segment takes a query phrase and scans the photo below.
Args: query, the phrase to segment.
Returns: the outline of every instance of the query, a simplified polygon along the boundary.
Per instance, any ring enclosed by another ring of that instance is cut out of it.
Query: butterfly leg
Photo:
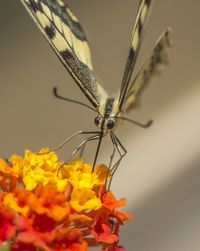
[[[109,169],[109,172],[111,172],[112,176],[109,182],[108,186],[108,190],[110,189],[111,183],[114,175],[121,161],[125,155],[126,155],[127,151],[118,138],[114,133],[112,133],[110,134],[114,149],[113,148],[113,152],[111,156],[111,162],[110,160],[111,165],[114,158],[115,151],[117,150],[120,156],[116,163],[115,163],[112,168],[110,165]]]
[[[109,168],[110,171],[112,165],[115,153],[116,149],[117,148],[113,147],[113,151],[110,157]]]
[[[85,144],[81,147],[79,157],[82,158],[85,148],[86,144]]]
[[[85,144],[82,145],[80,149],[80,152],[79,157],[82,157],[84,150],[87,142],[86,140]],[[99,138],[101,142],[101,132],[99,131],[92,131],[94,132],[90,132],[90,134],[95,134],[99,135],[99,136],[98,140]],[[97,158],[96,154],[97,156],[98,154],[98,147],[95,155],[95,158]],[[94,169],[94,164],[97,162],[94,160],[93,168],[92,172]]]
[[[96,134],[89,137],[83,140],[78,146],[72,153],[69,159],[63,164],[58,168],[57,173],[58,175],[58,173],[63,166],[73,159],[74,155],[84,146],[87,142],[99,139],[100,135],[100,134],[99,130],[97,133],[96,131]],[[93,133],[95,133],[94,131]]]
[[[57,146],[58,147],[53,148],[53,151],[57,151],[62,148],[65,144],[78,135],[87,134],[97,134],[100,132],[98,131],[79,131],[77,132],[76,132],[69,137],[65,139],[62,143]]]
[[[110,160],[107,173],[106,175],[105,184],[105,188],[107,186],[108,176],[110,172],[113,161],[115,155],[116,149],[116,147],[113,147],[113,151],[110,157]]]

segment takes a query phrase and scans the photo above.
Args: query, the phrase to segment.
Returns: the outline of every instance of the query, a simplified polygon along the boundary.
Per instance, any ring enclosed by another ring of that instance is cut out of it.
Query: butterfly
[[[143,37],[145,25],[147,20],[152,0],[140,0],[130,46],[120,89],[116,95],[109,95],[103,87],[98,81],[95,75],[92,63],[90,48],[84,31],[78,19],[63,0],[20,0],[28,11],[54,51],[64,66],[68,71],[76,83],[88,99],[92,106],[60,96],[57,92],[57,88],[54,88],[54,95],[59,98],[81,104],[95,111],[97,115],[94,120],[95,124],[101,130],[89,132],[81,131],[77,132],[64,141],[57,149],[61,147],[72,138],[80,134],[88,134],[90,136],[80,143],[76,150],[72,154],[73,157],[88,141],[98,140],[98,145],[94,160],[93,169],[95,166],[102,139],[105,136],[109,134],[114,147],[109,166],[111,172],[113,175],[127,151],[115,133],[115,129],[121,120],[126,120],[136,124],[146,129],[150,125],[152,121],[143,124],[123,116],[135,106],[144,88],[156,73],[160,71],[161,67],[168,63],[166,48],[170,46],[170,29],[168,28],[163,32],[157,41],[150,55],[149,55],[131,83],[131,78]],[[111,164],[116,150],[120,156],[113,165]]]

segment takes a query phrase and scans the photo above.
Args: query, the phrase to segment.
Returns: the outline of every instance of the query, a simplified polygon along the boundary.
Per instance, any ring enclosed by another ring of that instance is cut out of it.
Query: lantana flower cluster
[[[116,209],[125,205],[125,198],[117,200],[111,191],[105,190],[105,182],[108,177],[108,168],[104,165],[99,165],[92,173],[92,166],[83,162],[80,158],[74,160],[67,164],[59,160],[55,152],[49,152],[48,148],[42,148],[39,153],[34,153],[26,149],[24,157],[14,155],[8,160],[0,159],[0,250],[25,251],[87,251],[89,246],[97,246],[98,250],[107,251],[121,251],[126,250],[119,246],[119,229],[125,220],[129,220],[132,216],[121,212]]]

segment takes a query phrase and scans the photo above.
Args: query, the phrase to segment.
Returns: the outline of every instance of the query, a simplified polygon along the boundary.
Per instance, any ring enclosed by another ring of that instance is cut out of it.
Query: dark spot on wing
[[[154,52],[151,59],[151,63],[150,65],[153,69],[154,65],[155,65],[161,62],[161,55],[160,55],[162,48],[163,48],[161,44],[159,43],[154,50]]]
[[[66,4],[64,6],[60,6],[57,1],[53,0],[41,0],[41,2],[47,6],[51,11],[52,12],[61,19],[61,21],[67,25],[70,29],[73,34],[80,40],[85,41],[86,39],[87,41],[86,36],[79,22],[74,21],[69,14],[67,10],[68,10],[68,8]]]
[[[31,3],[29,4],[32,11],[35,13],[38,11],[44,12],[43,11],[41,4],[38,2],[38,3],[33,0],[28,1]]]
[[[130,75],[131,68],[132,63],[133,65],[133,61],[135,58],[135,51],[132,46],[129,51],[128,58],[125,69],[124,76],[128,76],[129,73]]]
[[[147,4],[149,6],[151,2],[151,0],[145,0],[145,4]]]
[[[133,48],[131,47],[129,51],[128,61],[131,62],[132,62],[132,61],[135,56],[135,52]]]
[[[141,20],[141,18],[139,18],[138,22],[138,26],[139,38],[140,38],[143,26]]]
[[[73,72],[81,82],[82,83],[82,87],[81,87],[83,91],[88,90],[92,95],[95,99],[99,101],[99,97],[97,94],[96,86],[95,84],[95,80],[93,74],[88,67],[88,66],[83,63],[72,53],[68,50],[67,50],[60,52],[60,54],[64,60],[68,65]]]
[[[52,27],[46,26],[45,31],[49,38],[52,39],[55,37],[55,29],[51,26]]]

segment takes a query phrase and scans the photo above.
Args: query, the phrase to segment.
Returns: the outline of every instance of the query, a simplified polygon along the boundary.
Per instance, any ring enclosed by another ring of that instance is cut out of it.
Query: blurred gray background
[[[125,122],[116,133],[126,147],[128,152],[114,178],[112,188],[118,197],[123,196],[128,199],[126,210],[134,215],[135,220],[126,224],[121,232],[121,242],[128,251],[186,251],[200,251],[200,240],[199,236],[200,226],[200,105],[200,1],[178,0],[156,0],[152,10],[138,62],[135,69],[134,75],[153,47],[161,32],[169,25],[173,28],[172,37],[174,45],[169,54],[170,64],[160,77],[154,79],[144,93],[140,108],[130,113],[129,117],[141,121],[145,121],[150,118],[154,119],[154,124],[149,130],[143,130]],[[19,1],[1,0],[0,17],[0,113],[1,117],[0,140],[0,156],[7,157],[14,153],[23,154],[25,148],[37,151],[44,146],[53,147],[57,145],[74,132],[80,130],[96,130],[93,122],[95,114],[89,110],[54,98],[52,94],[52,86],[58,86],[60,94],[68,97],[87,102],[84,96],[56,57]],[[70,0],[68,4],[79,18],[87,34],[92,49],[95,72],[109,92],[117,91],[121,81],[138,4],[136,0],[84,1],[78,0],[74,1]],[[104,140],[98,163],[106,163],[112,148],[109,138]],[[82,138],[77,138],[61,150],[60,157],[66,159]],[[95,148],[95,144],[89,144],[85,156],[86,161],[92,161]]]

